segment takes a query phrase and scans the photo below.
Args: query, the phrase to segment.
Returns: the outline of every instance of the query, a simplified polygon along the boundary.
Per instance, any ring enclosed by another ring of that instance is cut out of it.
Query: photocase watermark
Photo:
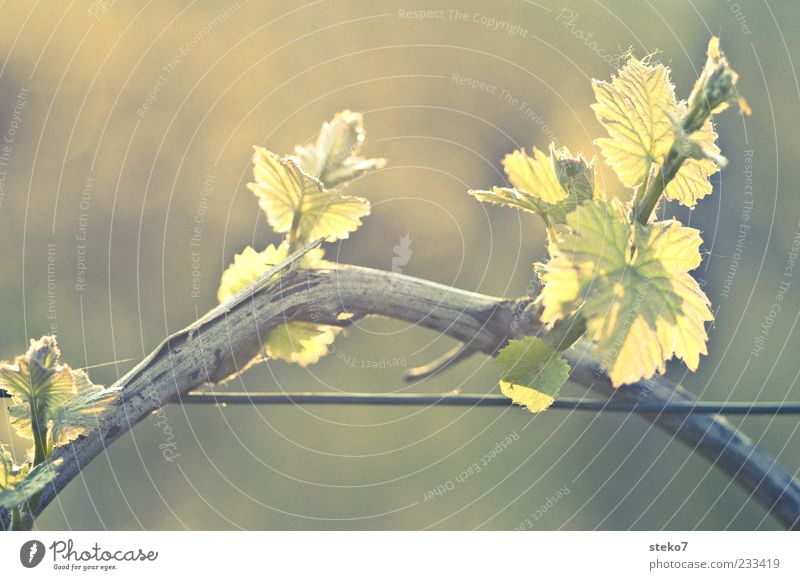
[[[365,359],[342,351],[338,351],[334,344],[329,344],[328,349],[329,355],[335,355],[335,359],[352,368],[363,369],[381,370],[386,369],[403,368],[407,367],[407,361],[405,356],[392,358],[370,359]]]
[[[534,522],[538,521],[543,516],[565,497],[570,494],[570,490],[566,485],[562,487],[555,493],[547,498],[545,502],[537,508],[518,525],[514,530],[521,531],[530,530],[534,528]]]
[[[770,333],[783,308],[783,302],[790,289],[795,268],[800,258],[800,223],[798,223],[797,228],[788,249],[782,277],[776,286],[772,304],[768,307],[768,312],[763,316],[761,325],[753,340],[752,357],[758,357],[763,352]]]
[[[495,459],[507,449],[516,441],[520,439],[519,433],[514,431],[503,439],[497,442],[491,450],[483,455],[480,459],[463,470],[454,477],[437,486],[426,491],[423,496],[423,501],[429,501],[436,497],[440,497],[456,489],[457,486],[466,483],[466,481],[482,471]]]
[[[461,22],[470,22],[494,32],[501,32],[507,35],[527,39],[530,31],[517,23],[500,19],[478,12],[463,11],[455,8],[449,9],[398,9],[398,19],[419,21],[432,20],[443,20]]]
[[[649,279],[645,279],[637,285],[632,306],[628,309],[626,318],[622,326],[617,334],[617,337],[608,353],[594,373],[598,377],[607,372],[608,367],[616,361],[623,344],[627,340],[629,332],[639,315],[648,290],[651,283]]]
[[[722,283],[722,289],[719,296],[727,299],[729,297],[735,278],[740,266],[741,258],[745,248],[747,237],[751,227],[750,224],[751,216],[754,206],[753,173],[752,175],[754,150],[746,150],[744,153],[744,164],[743,171],[744,183],[743,196],[744,196],[736,240],[726,276]]]
[[[48,329],[51,334],[56,335],[58,330],[56,289],[56,242],[48,242],[46,246],[47,250],[46,266],[46,287],[47,309],[46,314],[48,322]]]
[[[514,95],[508,90],[500,86],[466,76],[459,73],[453,73],[450,77],[451,82],[459,85],[468,87],[472,90],[477,90],[497,97],[510,106],[518,111],[526,118],[532,121],[537,128],[551,141],[555,142],[556,138],[554,133],[542,115],[535,111],[531,105],[527,102]]]
[[[398,244],[393,247],[394,254],[391,261],[391,271],[395,273],[401,273],[403,268],[408,264],[413,255],[413,251],[411,248],[413,241],[411,238],[409,233],[407,233],[401,237]]]
[[[203,182],[200,194],[200,198],[193,219],[193,226],[189,244],[191,252],[191,265],[192,273],[191,298],[198,299],[201,297],[201,284],[202,274],[200,249],[201,245],[203,225],[210,207],[209,200],[213,193],[215,176],[211,174],[207,174]]]
[[[556,21],[562,24],[569,32],[573,36],[584,43],[587,48],[593,52],[611,67],[617,68],[620,60],[621,55],[615,55],[610,51],[599,44],[594,38],[594,32],[590,31],[586,31],[578,27],[577,24],[580,19],[580,15],[570,8],[564,7],[559,10],[556,16]]]
[[[52,555],[53,569],[67,571],[110,571],[117,570],[118,563],[153,562],[158,558],[160,552],[153,550],[146,550],[142,548],[127,548],[119,549],[102,547],[96,541],[91,547],[76,547],[72,539],[55,541],[49,546],[49,550]],[[44,558],[44,544],[40,548]]]
[[[76,275],[75,288],[76,292],[81,293],[85,290],[86,276],[88,270],[88,266],[86,262],[87,252],[89,213],[94,187],[94,179],[92,175],[88,175],[86,179],[79,198],[79,209],[78,226],[76,236]]]
[[[7,170],[10,162],[13,145],[17,132],[21,127],[24,111],[28,105],[28,97],[30,89],[21,87],[16,99],[9,124],[3,137],[2,146],[0,146],[0,208],[2,208],[6,197],[6,191]]]
[[[221,25],[241,9],[241,5],[248,0],[242,2],[238,1],[216,15],[197,30],[190,40],[180,46],[172,58],[161,66],[160,74],[151,86],[144,100],[135,113],[140,117],[144,117],[157,101],[162,90],[168,79],[195,48]]]
[[[527,312],[532,307],[532,302],[518,301],[514,309],[511,325],[512,330],[517,331],[520,327],[520,323],[523,319],[528,317]],[[533,299],[537,297],[541,291],[543,286],[539,277],[534,270],[533,276],[529,280],[527,287],[526,285],[525,295]]]
[[[35,540],[28,540],[20,547],[20,563],[26,568],[34,568],[40,564],[44,557],[46,552],[45,546],[41,541]]]
[[[90,16],[97,20],[103,15],[112,9],[120,0],[96,0],[91,3],[87,11]]]
[[[741,32],[747,35],[752,35],[752,32],[748,23],[747,18],[743,11],[742,5],[738,2],[730,0],[725,0],[728,5],[729,10],[739,25]]]
[[[607,374],[609,367],[617,360],[621,348],[628,336],[631,328],[639,316],[651,282],[648,278],[637,284],[632,307],[628,310],[626,318],[618,334],[617,338],[612,345],[610,350],[593,373],[599,378]],[[657,382],[655,375],[648,378],[638,381],[638,398],[646,398],[651,394]]]
[[[165,460],[172,463],[182,454],[177,452],[177,444],[175,436],[165,411],[162,407],[161,401],[151,379],[147,378],[148,385],[144,392],[147,397],[151,399],[154,408],[153,415],[155,418],[155,426],[160,428],[165,437],[164,441],[158,445]]]

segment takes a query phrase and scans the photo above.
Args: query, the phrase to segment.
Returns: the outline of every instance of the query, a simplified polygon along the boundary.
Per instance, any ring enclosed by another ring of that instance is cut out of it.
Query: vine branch
[[[448,335],[473,350],[492,355],[510,339],[535,333],[538,329],[537,316],[530,297],[505,299],[470,292],[395,273],[344,265],[331,270],[290,271],[268,285],[259,280],[251,286],[252,296],[220,305],[188,327],[166,338],[158,348],[115,383],[123,389],[114,406],[93,431],[54,451],[53,461],[63,460],[54,481],[43,490],[32,515],[39,515],[79,472],[124,432],[171,400],[182,401],[190,391],[206,383],[217,383],[245,367],[260,350],[260,343],[270,329],[289,320],[305,320],[325,324],[345,326],[367,315],[380,315],[412,323]],[[722,417],[711,415],[662,413],[641,411],[641,416],[670,433],[703,456],[741,485],[787,528],[798,528],[800,520],[800,483],[777,464],[776,460],[753,444]],[[571,379],[593,392],[616,401],[656,403],[691,402],[697,400],[684,390],[659,379],[614,389],[595,363],[569,351],[574,366]],[[11,514],[0,510],[0,527],[9,528]]]

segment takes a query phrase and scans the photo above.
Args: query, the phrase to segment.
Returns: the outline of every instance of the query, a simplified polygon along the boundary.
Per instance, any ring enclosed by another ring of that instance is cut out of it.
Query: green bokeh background
[[[715,193],[692,212],[668,205],[665,210],[704,230],[706,258],[698,272],[717,312],[706,357],[695,375],[674,363],[668,373],[706,400],[798,400],[800,280],[794,279],[760,356],[752,356],[753,341],[774,301],[800,217],[797,199],[800,91],[792,57],[800,54],[800,5],[795,1],[745,2],[710,1],[424,2],[90,2],[4,4],[0,11],[0,139],[11,138],[0,203],[1,358],[11,358],[54,323],[65,358],[76,367],[145,356],[162,339],[214,305],[217,280],[236,251],[274,241],[246,185],[253,143],[281,153],[313,138],[321,122],[345,107],[365,113],[368,155],[388,158],[388,168],[357,181],[348,191],[371,199],[374,213],[351,239],[328,249],[339,261],[389,269],[400,237],[411,235],[413,254],[402,272],[489,294],[522,296],[531,282],[530,264],[544,253],[544,231],[534,218],[477,203],[465,191],[501,183],[500,157],[517,147],[546,146],[552,138],[589,156],[601,128],[592,115],[590,78],[607,78],[614,71],[601,54],[652,53],[670,65],[678,95],[688,95],[712,33],[720,36],[754,112],[749,119],[730,111],[719,118],[720,144],[731,165],[714,179]],[[553,411],[535,417],[519,410],[358,407],[169,407],[165,409],[181,457],[167,463],[158,448],[165,438],[153,417],[140,423],[86,469],[37,521],[42,529],[512,529],[529,519],[534,529],[774,529],[778,526],[745,494],[688,449],[634,416]],[[453,346],[435,333],[393,321],[367,320],[336,342],[336,352],[307,370],[280,363],[259,366],[242,379],[250,389],[491,392],[498,375],[491,361],[479,356],[435,378],[410,387],[401,380],[403,368],[424,363]],[[759,417],[732,421],[793,472],[800,464],[797,418]],[[729,296],[722,296],[743,218],[746,151],[751,151],[755,204]],[[511,435],[514,442],[468,478],[455,478]],[[455,82],[453,74],[503,88],[514,102]],[[108,385],[134,362],[93,369],[92,378]],[[86,226],[85,289],[76,291],[81,226]],[[200,297],[192,297],[192,251],[199,251]],[[513,35],[485,24],[481,16],[519,26]],[[402,11],[443,10],[442,16],[420,21]],[[199,250],[190,246],[196,216],[202,216]],[[621,189],[611,173],[602,174],[605,190]],[[214,185],[205,210],[200,206],[206,179]],[[402,368],[361,368],[398,358]],[[0,427],[0,439],[22,449],[6,427]],[[48,289],[48,244],[53,244],[53,276]],[[452,489],[425,501],[438,486]],[[80,203],[89,182],[88,206]]]

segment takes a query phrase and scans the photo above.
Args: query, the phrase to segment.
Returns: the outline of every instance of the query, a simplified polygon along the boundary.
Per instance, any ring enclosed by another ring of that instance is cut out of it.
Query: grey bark
[[[290,271],[270,284],[257,283],[233,302],[219,306],[188,327],[164,340],[160,346],[116,383],[122,388],[121,396],[96,429],[68,445],[56,449],[53,459],[63,461],[54,480],[42,493],[33,515],[38,515],[75,476],[117,438],[161,406],[203,384],[218,382],[241,370],[260,352],[261,340],[271,328],[290,320],[302,320],[335,325],[347,325],[367,315],[380,315],[418,324],[463,342],[468,349],[492,355],[511,338],[517,338],[536,331],[536,314],[530,298],[506,299],[478,294],[399,274],[352,266],[340,266],[333,270]],[[775,460],[743,436],[723,418],[715,416],[642,413],[643,417],[670,433],[715,464],[744,488],[786,527],[797,528],[800,521],[800,483],[779,466]],[[627,400],[658,402],[695,400],[679,387],[660,380],[613,389],[604,374],[586,360],[576,361],[571,380],[604,395]],[[9,514],[0,510],[0,528],[8,526]]]

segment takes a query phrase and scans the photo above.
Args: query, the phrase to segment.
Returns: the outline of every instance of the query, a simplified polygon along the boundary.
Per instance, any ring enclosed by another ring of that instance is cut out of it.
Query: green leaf
[[[76,395],[64,403],[53,409],[50,414],[51,428],[51,439],[55,447],[66,444],[97,426],[99,421],[108,410],[111,403],[119,396],[120,387],[105,387],[93,384],[86,373],[82,370],[75,370],[74,373],[77,390]]]
[[[41,423],[41,430],[49,432],[48,455],[53,446],[62,445],[84,433],[94,425],[108,406],[118,395],[119,388],[106,388],[92,384],[85,372],[60,363],[60,354],[54,337],[48,336],[32,342],[27,354],[16,358],[14,365],[0,362],[0,382],[12,395],[12,404],[7,408],[10,422],[20,436],[34,440],[32,418],[34,409]]]
[[[562,224],[566,222],[566,215],[585,202],[593,199],[596,195],[594,169],[594,159],[590,163],[581,155],[575,156],[565,147],[557,149],[551,146],[551,154],[556,175],[563,188],[567,193],[567,197],[559,202],[549,209],[549,215],[552,221]]]
[[[494,204],[523,210],[538,215],[543,216],[547,216],[546,206],[543,202],[528,194],[513,188],[501,187],[494,187],[490,190],[470,190],[467,192],[481,202]]]
[[[589,162],[581,155],[575,156],[565,147],[558,149],[551,147],[551,153],[557,178],[569,196],[574,197],[580,202],[589,200],[593,198],[595,189],[594,160]]]
[[[704,154],[686,160],[664,190],[665,197],[693,208],[698,200],[713,192],[709,177],[719,170],[720,150],[716,143],[717,136],[710,118],[692,133],[685,135],[677,120],[684,118],[688,104],[676,101],[668,69],[662,65],[651,65],[632,58],[611,82],[593,81],[597,102],[593,105],[597,118],[607,129],[609,137],[596,140],[609,166],[613,168],[625,186],[634,187],[640,185],[652,171],[657,170],[677,137],[687,139],[686,145],[696,148]],[[696,86],[690,101],[697,100],[696,92],[709,89]],[[710,45],[709,62],[713,60]]]
[[[359,156],[365,139],[362,115],[349,110],[345,110],[336,114],[332,120],[323,125],[316,143],[296,148],[295,152],[300,162],[300,166],[308,175],[319,179],[328,189],[346,183],[367,172],[384,167],[386,160],[378,158],[370,159]]]
[[[596,101],[592,106],[597,118],[607,130],[609,137],[595,140],[609,166],[613,168],[624,185],[631,188],[640,185],[649,174],[651,167],[659,165],[670,148],[673,140],[671,113],[675,111],[676,104],[674,90],[669,77],[669,70],[661,64],[651,65],[631,57],[611,82],[592,80]]]
[[[552,258],[545,264],[537,264],[536,268],[545,286],[539,298],[543,307],[542,320],[549,325],[564,317],[578,305],[582,296],[595,279],[596,273],[623,271],[627,263],[632,229],[627,220],[625,208],[615,200],[608,203],[598,199],[593,203],[585,204],[567,216],[567,222],[574,230],[564,235],[561,240],[553,240],[548,247]]]
[[[696,145],[705,156],[700,158],[689,158],[684,161],[675,177],[669,182],[664,190],[664,194],[667,199],[677,201],[688,207],[694,207],[698,201],[712,192],[713,188],[709,180],[710,176],[719,171],[719,164],[713,160],[714,157],[719,158],[720,150],[716,143],[717,135],[710,117],[700,130],[687,137],[689,146]]]
[[[506,155],[503,161],[504,169],[511,184],[518,190],[528,194],[534,198],[550,204],[554,204],[566,198],[567,194],[558,179],[554,169],[552,158],[534,146],[533,152],[534,156],[530,157],[521,149]]]
[[[256,195],[271,227],[278,233],[287,233],[291,242],[296,245],[324,237],[331,241],[346,238],[361,225],[361,218],[370,214],[370,203],[364,198],[341,195],[338,191],[326,189],[319,180],[304,172],[294,158],[282,158],[261,147],[256,147],[253,159],[254,182],[248,184],[249,189]]]
[[[278,359],[299,364],[303,366],[315,363],[328,352],[328,347],[342,328],[299,321],[290,321],[271,330],[263,342],[263,349],[269,358]],[[234,257],[234,262],[223,273],[218,294],[219,301],[223,302],[268,272],[271,267],[288,257],[288,244],[284,242],[278,246],[270,245],[260,253],[249,247]],[[316,247],[299,260],[299,267],[311,268],[330,267],[331,263],[323,261],[324,251]]]
[[[304,366],[315,363],[329,352],[328,347],[343,329],[339,327],[322,325],[301,321],[292,321],[277,327],[271,331],[265,344],[265,349],[269,358],[282,360]]]
[[[515,188],[495,187],[491,190],[470,190],[469,194],[481,201],[519,209],[541,216],[547,224],[564,223],[565,215],[582,203],[594,197],[594,172],[593,163],[589,163],[581,156],[575,157],[565,148],[557,150],[551,145],[549,157],[535,147],[533,159],[520,150],[507,155],[503,162],[508,179]]]
[[[265,275],[270,269],[287,258],[290,252],[286,241],[277,246],[270,244],[265,250],[258,252],[248,245],[240,254],[235,254],[233,263],[223,272],[217,295],[219,302],[221,303],[231,298],[237,293],[251,283]],[[324,268],[333,267],[332,263],[324,260],[324,250],[320,248],[314,248],[301,257],[297,263],[300,268]]]
[[[29,349],[25,355],[18,356],[13,363],[0,363],[0,384],[13,398],[13,403],[10,408],[11,422],[23,437],[34,438],[31,429],[31,416],[33,412],[38,413],[45,424],[49,411],[67,402],[75,395],[77,387],[74,374],[69,366],[60,364],[60,353],[54,336],[45,336],[38,340],[31,340]]]
[[[9,485],[0,487],[0,507],[10,510],[25,504],[35,495],[40,492],[53,481],[57,473],[57,467],[64,461],[60,459],[56,462],[46,462],[30,468],[29,464],[24,465],[15,472]]]
[[[700,265],[700,232],[672,220],[652,223],[646,226],[630,223],[622,204],[597,200],[580,207],[566,218],[573,231],[550,243],[551,261],[536,266],[545,285],[539,299],[543,306],[542,322],[552,324],[580,306],[587,325],[588,337],[596,343],[596,351],[615,386],[651,377],[655,372],[665,372],[665,361],[675,356],[682,359],[691,370],[697,370],[700,354],[707,354],[705,323],[713,319],[708,299],[688,272]]]
[[[0,490],[7,488],[15,483],[18,479],[18,468],[14,463],[13,458],[5,445],[0,444]]]
[[[501,391],[516,403],[526,406],[530,411],[537,413],[549,407],[557,397],[561,386],[566,382],[570,372],[569,364],[547,344],[537,337],[527,337],[521,340],[511,340],[499,353],[496,360],[503,371],[500,381]]]

